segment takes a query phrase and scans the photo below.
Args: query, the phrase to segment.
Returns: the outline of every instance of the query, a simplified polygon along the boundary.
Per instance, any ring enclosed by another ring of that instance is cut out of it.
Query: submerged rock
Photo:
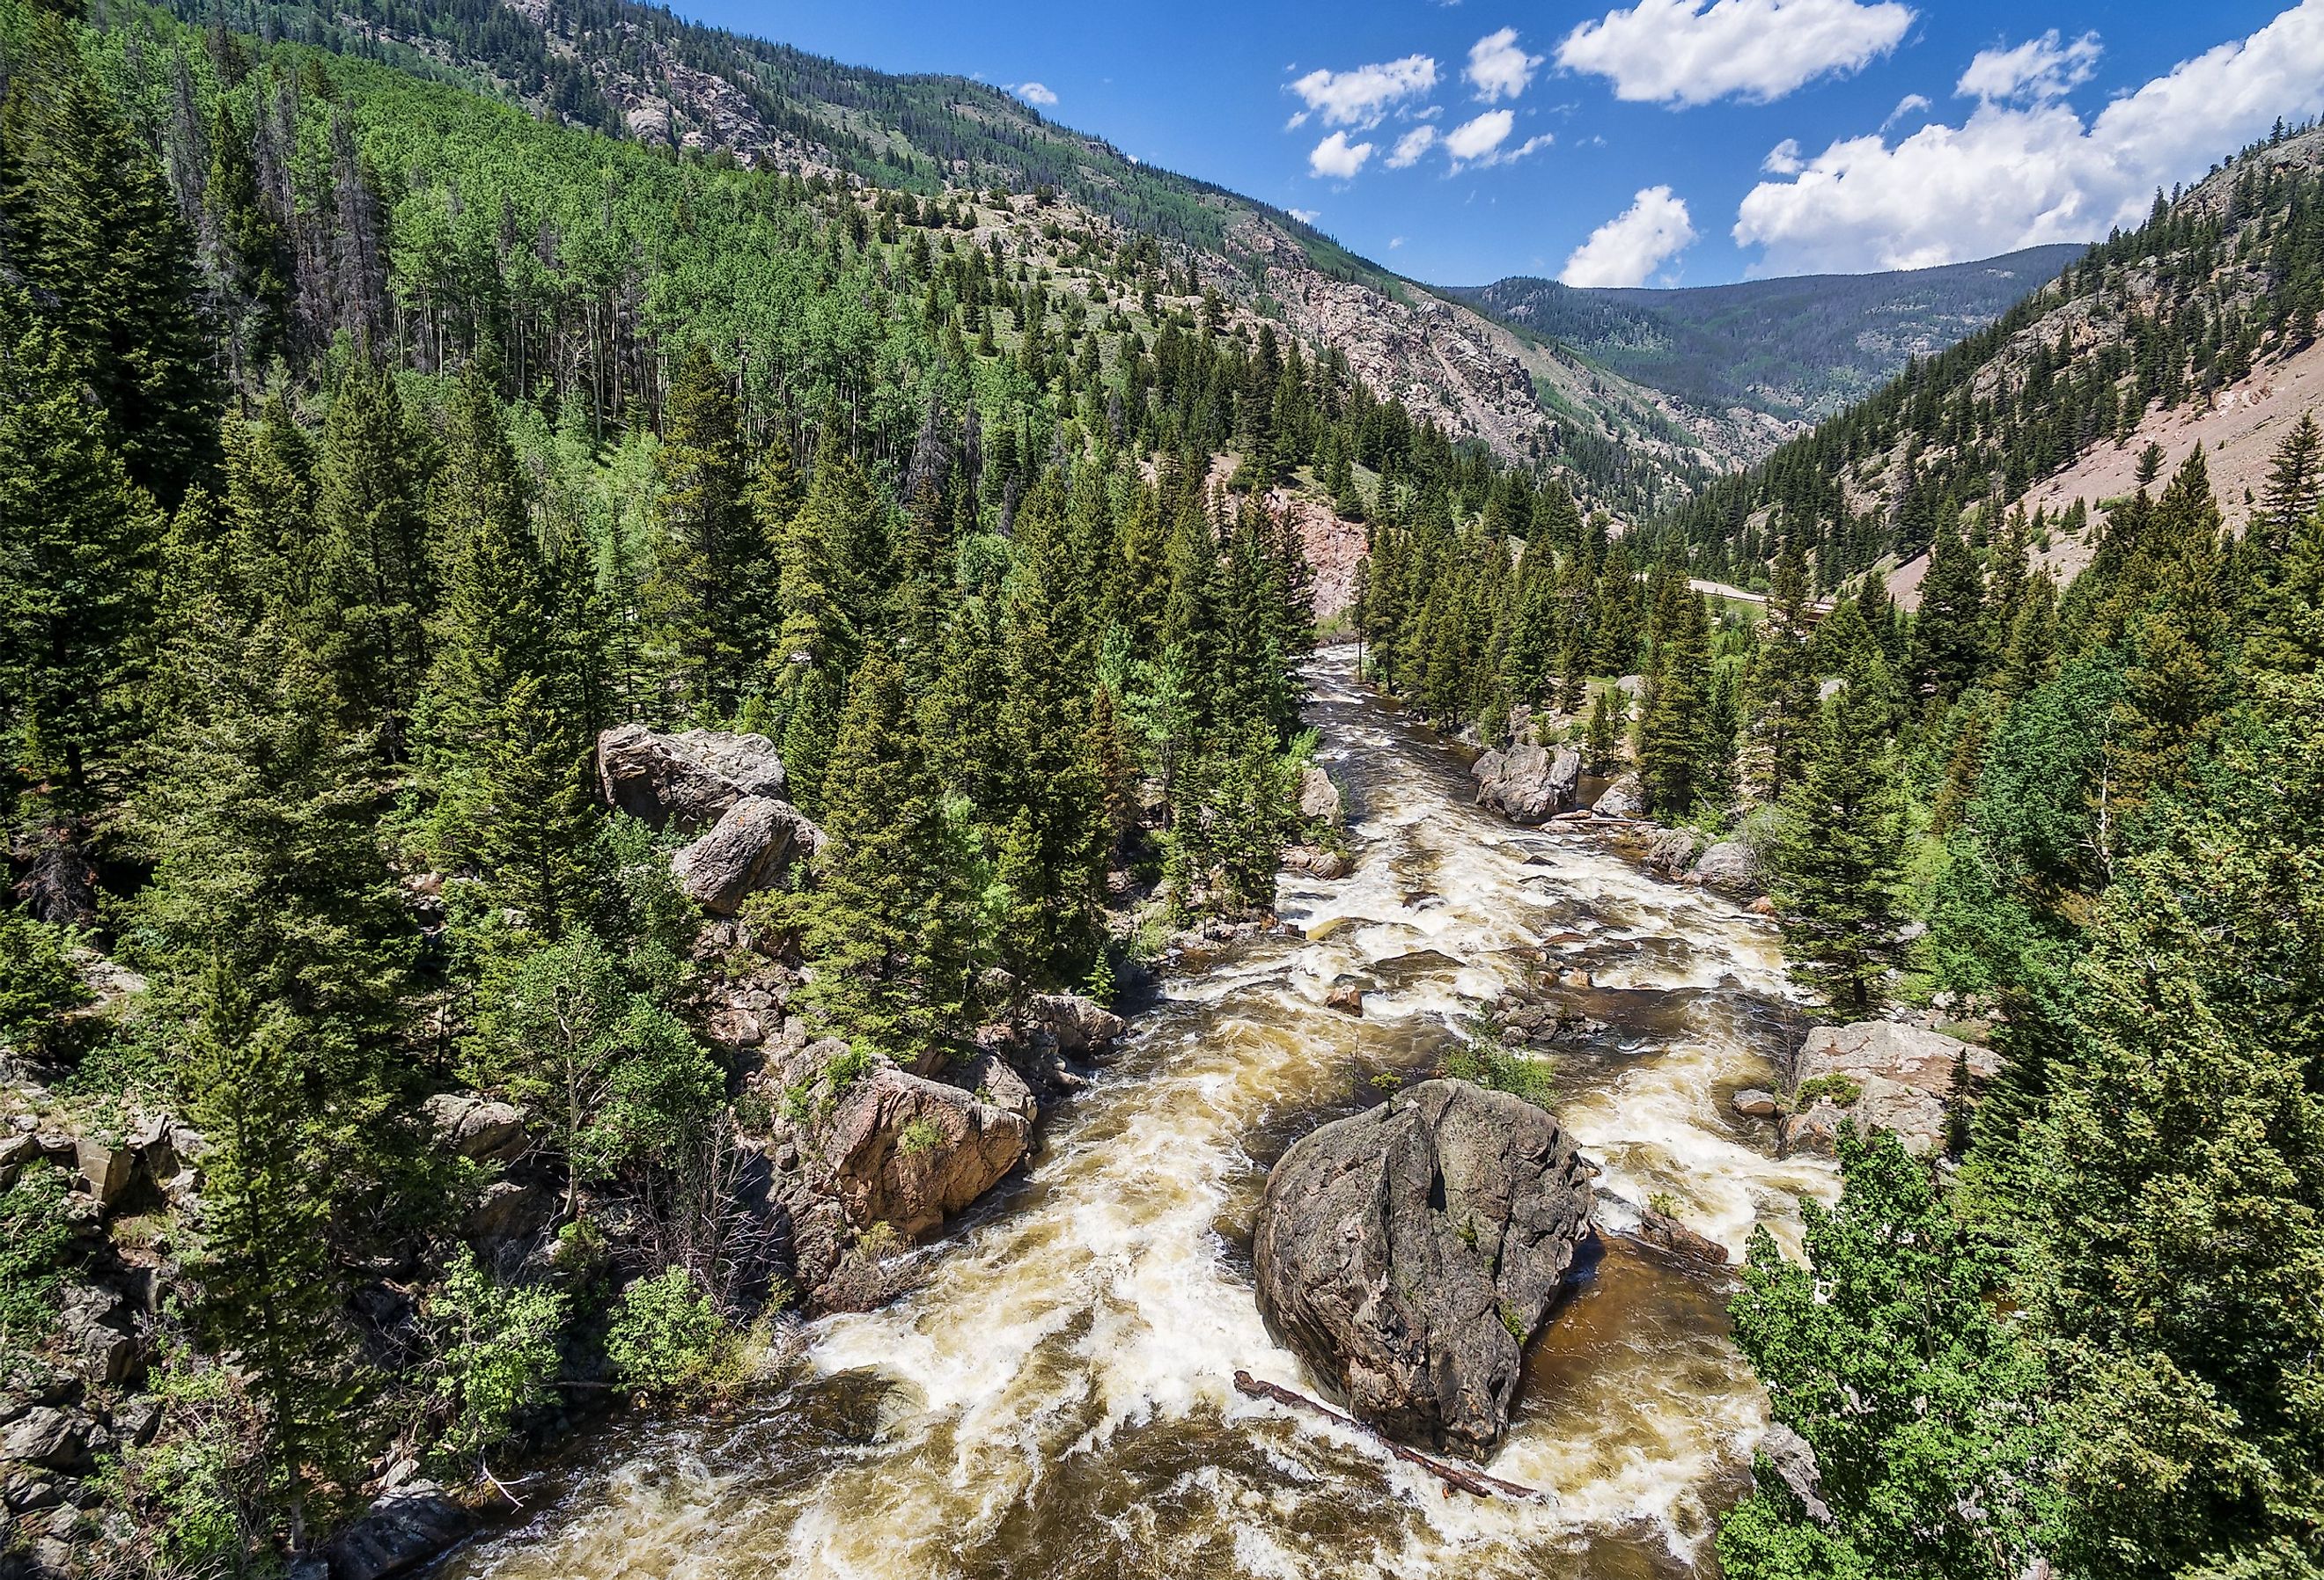
[[[1538,1329],[1589,1229],[1594,1201],[1588,1166],[1550,1114],[1516,1096],[1442,1078],[1410,1086],[1379,1107],[1321,1127],[1294,1145],[1272,1170],[1255,1230],[1254,1252],[1260,1305],[1272,1326],[1360,1418],[1393,1436],[1480,1458],[1505,1431],[1521,1374],[1522,1346]]]

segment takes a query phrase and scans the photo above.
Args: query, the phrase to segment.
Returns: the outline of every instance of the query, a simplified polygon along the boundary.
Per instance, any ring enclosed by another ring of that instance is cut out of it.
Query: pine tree
[[[807,995],[820,1014],[859,1051],[885,1053],[908,1065],[938,1058],[969,1012],[978,896],[969,893],[945,815],[942,790],[927,756],[899,668],[882,648],[874,645],[851,679],[846,709],[832,754],[823,825],[825,844],[815,863],[816,885],[802,900],[803,948],[816,971]]]
[[[1760,624],[1748,706],[1758,785],[1766,799],[1779,800],[1798,776],[1817,723],[1819,686],[1810,641],[1812,632],[1807,567],[1795,544],[1788,539],[1775,562],[1766,619]]]
[[[672,717],[719,723],[732,716],[774,636],[775,555],[761,516],[753,511],[749,469],[742,450],[739,410],[728,378],[706,348],[697,343],[687,351],[678,370],[666,407],[664,440],[657,457],[654,555],[642,593],[651,641],[670,669],[663,698]]]
[[[291,1552],[305,1554],[315,1529],[329,1529],[333,1510],[317,1505],[320,1492],[354,1483],[362,1414],[354,1408],[364,1381],[353,1344],[338,1320],[343,1282],[332,1258],[330,1183],[343,1178],[344,1158],[334,1150],[329,1128],[317,1121],[307,1039],[313,1033],[284,1004],[263,1003],[223,961],[208,972],[188,1078],[194,1117],[208,1146],[203,1159],[203,1234],[198,1266],[197,1321],[214,1350],[239,1354],[265,1408],[265,1454],[272,1492],[282,1500]]]
[[[312,601],[304,619],[309,644],[329,676],[342,720],[353,730],[374,732],[390,760],[401,759],[409,730],[409,718],[427,674],[426,623],[433,596],[419,485],[410,460],[415,444],[406,427],[392,378],[384,368],[359,365],[345,375],[324,427],[317,467],[314,529],[318,544]]]
[[[133,484],[108,444],[103,414],[90,409],[55,332],[24,326],[20,297],[15,312],[0,312],[0,334],[9,340],[0,371],[0,717],[14,761],[58,783],[69,815],[93,811],[134,726],[128,692],[142,674],[147,624],[153,609],[161,523],[149,496]]]
[[[35,10],[28,19],[23,57],[13,62],[0,113],[0,228],[7,234],[11,275],[39,305],[39,316],[57,332],[69,365],[88,383],[105,417],[106,445],[119,455],[129,477],[171,510],[217,457],[217,385],[198,307],[198,282],[189,238],[150,153],[81,57],[70,23],[54,12]]]
[[[1665,818],[1685,817],[1712,787],[1702,781],[1702,771],[1710,737],[1711,662],[1707,616],[1702,596],[1686,588],[1683,578],[1671,577],[1664,601],[1662,625],[1643,693],[1638,735],[1638,768],[1650,810]]]
[[[1867,656],[1823,707],[1820,730],[1803,775],[1784,804],[1775,863],[1775,892],[1787,956],[1794,976],[1820,993],[1833,1011],[1862,1018],[1885,1001],[1886,973],[1899,953],[1895,937],[1902,921],[1896,895],[1904,875],[1904,834],[1898,787],[1887,735],[1886,670],[1877,656]]]
[[[1914,679],[1919,693],[1948,705],[1976,681],[1984,666],[1987,645],[1985,599],[1982,575],[1976,555],[1955,528],[1947,527],[1937,531],[1922,586],[1922,602],[1914,627]]]

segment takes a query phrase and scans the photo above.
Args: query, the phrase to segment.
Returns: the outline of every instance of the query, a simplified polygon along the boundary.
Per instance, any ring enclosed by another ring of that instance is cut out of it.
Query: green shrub
[[[934,1123],[924,1118],[916,1118],[907,1123],[899,1133],[897,1150],[901,1156],[915,1157],[933,1150],[943,1142],[943,1133]]]
[[[1821,1099],[1828,1099],[1838,1106],[1846,1107],[1854,1104],[1862,1095],[1862,1084],[1853,1077],[1841,1073],[1831,1073],[1804,1082],[1794,1091],[1793,1105],[1795,1112],[1803,1112]]]
[[[1476,1086],[1509,1094],[1545,1109],[1549,1107],[1554,1089],[1553,1061],[1509,1049],[1501,1039],[1500,1027],[1489,1012],[1481,1012],[1468,1022],[1462,1044],[1444,1058],[1436,1073],[1442,1076],[1469,1081]]]
[[[1657,1191],[1649,1195],[1647,1201],[1648,1210],[1665,1217],[1675,1218],[1679,1215],[1680,1204],[1676,1196],[1665,1191]]]
[[[88,1003],[91,995],[67,952],[74,940],[70,929],[38,921],[12,908],[0,907],[0,1041],[31,1052],[43,1051],[54,1042],[62,1013]]]
[[[63,1213],[67,1184],[62,1169],[34,1163],[0,1198],[0,1347],[14,1350],[36,1346],[47,1335],[60,1314],[60,1272],[75,1239]]]
[[[673,1264],[656,1276],[637,1280],[622,1291],[605,1344],[617,1381],[631,1391],[645,1394],[684,1394],[702,1387],[710,1378],[726,1329],[722,1317],[683,1265]]]
[[[440,1453],[462,1460],[480,1456],[509,1435],[520,1412],[552,1400],[559,1362],[558,1337],[565,1314],[565,1296],[555,1289],[502,1285],[464,1248],[439,1290],[426,1300],[422,1311],[438,1354],[433,1395],[447,1415],[447,1426],[436,1446]]]

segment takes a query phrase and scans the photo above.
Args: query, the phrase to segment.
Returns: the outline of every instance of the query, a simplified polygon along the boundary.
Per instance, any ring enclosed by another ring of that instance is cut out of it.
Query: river
[[[1725,1280],[1681,1271],[1616,1236],[1536,1345],[1513,1429],[1490,1468],[1555,1494],[1552,1507],[1457,1497],[1359,1436],[1233,1392],[1234,1370],[1312,1390],[1297,1362],[1268,1336],[1254,1302],[1248,1233],[1269,1165],[1297,1135],[1376,1096],[1370,1076],[1430,1067],[1463,1015],[1503,995],[1549,996],[1607,1028],[1559,1049],[1557,1113],[1602,1169],[1601,1194],[1632,1202],[1668,1192],[1685,1222],[1739,1252],[1755,1221],[1795,1243],[1797,1194],[1833,1195],[1829,1165],[1774,1160],[1767,1127],[1731,1116],[1729,1095],[1771,1079],[1770,1056],[1794,1029],[1772,933],[1719,896],[1652,879],[1591,836],[1516,827],[1475,808],[1458,758],[1355,683],[1344,651],[1310,667],[1322,759],[1348,793],[1357,867],[1335,882],[1286,875],[1278,911],[1297,933],[1253,938],[1167,979],[1094,1086],[1047,1115],[1031,1168],[986,1200],[935,1250],[931,1281],[889,1309],[815,1323],[798,1361],[742,1410],[718,1418],[635,1418],[602,1430],[530,1491],[526,1512],[445,1566],[459,1580],[931,1576],[1050,1580],[1196,1576],[1645,1576],[1688,1574],[1706,1556],[1716,1510],[1738,1489],[1764,1404],[1724,1333]],[[1374,984],[1360,1021],[1323,1005],[1343,974]],[[1556,986],[1559,974],[1582,967],[1591,985]]]

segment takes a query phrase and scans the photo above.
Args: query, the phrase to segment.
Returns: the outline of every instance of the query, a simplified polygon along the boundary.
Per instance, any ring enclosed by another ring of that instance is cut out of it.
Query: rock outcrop
[[[795,862],[810,858],[821,847],[822,835],[815,824],[786,801],[765,796],[745,796],[725,809],[714,827],[675,855],[671,869],[685,893],[714,916],[732,916],[750,894],[777,884]]]
[[[1506,752],[1487,752],[1471,769],[1479,782],[1477,804],[1495,809],[1521,825],[1539,824],[1562,812],[1572,809],[1581,771],[1581,755],[1572,748],[1552,750],[1537,745],[1514,745]]]
[[[1645,859],[1649,867],[1674,876],[1679,875],[1689,868],[1702,847],[1702,837],[1692,830],[1685,828],[1668,828],[1656,833],[1647,845]]]
[[[596,746],[605,801],[659,829],[672,826],[688,833],[715,826],[730,808],[747,796],[780,799],[786,788],[785,772],[773,744],[763,736],[696,729],[671,735],[655,732],[640,725],[627,725],[601,733]]]
[[[1589,1229],[1595,1201],[1588,1166],[1550,1114],[1517,1097],[1453,1080],[1431,1080],[1400,1092],[1381,1106],[1321,1127],[1291,1147],[1271,1173],[1255,1231],[1254,1255],[1261,1307],[1276,1332],[1367,1421],[1395,1437],[1480,1458],[1505,1431],[1520,1378],[1523,1344],[1538,1330]]]
[[[382,1496],[337,1538],[328,1552],[331,1580],[385,1580],[418,1567],[448,1549],[465,1536],[472,1524],[468,1511],[433,1483],[412,1482]]]
[[[1781,1123],[1781,1142],[1785,1153],[1811,1152],[1829,1155],[1842,1122],[1852,1122],[1860,1132],[1893,1130],[1915,1154],[1927,1155],[1941,1148],[1946,1133],[1946,1101],[1952,1093],[1956,1070],[1964,1057],[1974,1086],[1996,1075],[1998,1062],[1991,1051],[1928,1029],[1886,1021],[1870,1021],[1839,1027],[1819,1027],[1809,1033],[1794,1062],[1791,1112]]]
[[[1338,785],[1325,770],[1313,762],[1302,767],[1298,793],[1298,814],[1304,822],[1338,827],[1345,826],[1343,799]]]
[[[907,1240],[926,1234],[966,1207],[1015,1168],[1030,1145],[1029,1120],[954,1086],[917,1076],[890,1065],[878,1064],[847,1086],[820,1140],[848,1218],[859,1226],[885,1222]]]

